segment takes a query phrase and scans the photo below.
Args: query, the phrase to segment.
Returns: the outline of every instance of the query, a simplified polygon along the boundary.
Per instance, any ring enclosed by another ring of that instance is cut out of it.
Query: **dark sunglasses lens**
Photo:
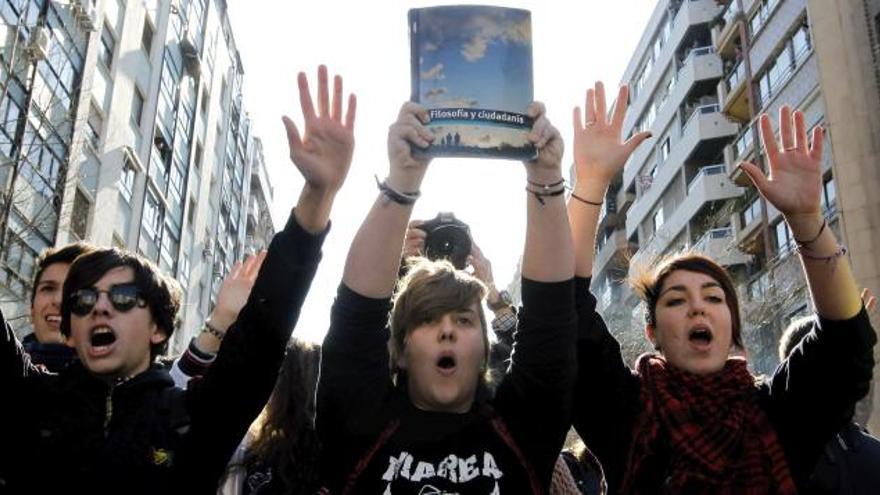
[[[126,285],[124,286],[113,286],[109,292],[110,301],[116,310],[125,312],[130,310],[138,303],[138,291],[136,286],[132,285]]]
[[[97,301],[98,293],[91,289],[80,289],[72,294],[72,299],[73,303],[71,309],[72,313],[82,316],[87,315],[93,308]]]

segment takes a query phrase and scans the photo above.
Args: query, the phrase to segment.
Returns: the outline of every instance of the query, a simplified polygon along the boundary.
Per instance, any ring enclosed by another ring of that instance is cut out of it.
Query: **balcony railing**
[[[701,168],[699,172],[695,175],[688,185],[688,194],[690,194],[697,182],[701,177],[722,174],[726,172],[726,168],[725,164],[717,164],[708,166]]]
[[[731,24],[736,16],[739,12],[737,0],[731,0],[723,14],[722,17],[724,21],[724,25],[726,26]]]
[[[721,110],[719,104],[715,103],[696,107],[687,117],[685,121],[686,122],[682,129],[687,128],[697,115],[702,114],[717,113]]]
[[[741,82],[745,79],[745,65],[741,60],[736,66],[726,77],[727,91],[730,92]]]
[[[706,232],[694,245],[694,249],[697,251],[704,251],[711,239],[716,239],[733,238],[733,228],[727,227],[723,228],[712,229]]]
[[[734,160],[744,156],[747,151],[753,146],[753,131],[751,126],[747,125],[741,133],[735,140],[733,146],[733,156]]]

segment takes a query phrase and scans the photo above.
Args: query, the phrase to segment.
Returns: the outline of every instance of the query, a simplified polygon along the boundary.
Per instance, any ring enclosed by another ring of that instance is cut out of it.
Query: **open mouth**
[[[456,366],[456,361],[454,356],[448,355],[444,355],[438,359],[436,364],[441,373],[446,374],[450,374],[455,370]]]
[[[48,315],[45,317],[45,321],[51,325],[57,326],[60,325],[61,321],[61,316],[59,315]]]
[[[706,327],[697,327],[690,330],[688,337],[689,341],[700,346],[707,346],[712,342],[713,338],[712,332]]]
[[[100,349],[111,346],[116,340],[115,334],[111,328],[107,327],[95,327],[92,331],[90,338],[90,343],[93,348]]]

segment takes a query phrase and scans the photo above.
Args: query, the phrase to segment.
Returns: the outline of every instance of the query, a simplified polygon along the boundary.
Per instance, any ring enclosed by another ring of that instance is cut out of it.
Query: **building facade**
[[[133,249],[154,261],[166,273],[176,277],[184,290],[182,327],[174,336],[171,349],[180,349],[201,326],[209,314],[223,278],[234,262],[245,254],[252,179],[258,149],[242,101],[243,70],[223,0],[155,0],[140,2],[100,0],[90,5],[94,31],[83,55],[85,60],[79,102],[81,117],[75,122],[69,162],[62,185],[64,200],[60,206],[54,243],[61,244],[78,240]],[[260,191],[269,187],[263,166],[264,183]],[[256,204],[257,209],[269,207],[266,201]]]
[[[737,165],[745,159],[763,165],[757,118],[767,112],[776,126],[779,107],[786,103],[805,113],[808,130],[820,124],[826,128],[822,206],[830,226],[847,247],[860,284],[876,291],[879,231],[867,219],[879,213],[877,201],[859,192],[866,190],[857,178],[877,177],[878,119],[877,103],[876,45],[867,41],[871,32],[876,39],[880,25],[863,0],[833,2],[798,0],[660,0],[622,79],[631,89],[625,134],[651,129],[653,136],[635,152],[610,188],[600,222],[593,286],[601,309],[632,358],[647,347],[641,330],[644,324],[642,307],[624,280],[631,270],[650,263],[661,255],[687,248],[706,253],[726,266],[739,286],[745,338],[754,372],[770,373],[777,364],[777,342],[783,330],[792,320],[813,311],[793,239],[779,212],[763,200]],[[840,78],[841,64],[858,73],[869,105],[860,109],[846,108],[851,78]],[[842,37],[837,19],[849,7],[851,22],[861,24],[861,29]],[[863,140],[855,153],[850,126],[859,127]]]
[[[63,4],[42,0],[1,0],[0,5],[0,34],[4,42],[0,58],[0,196],[0,300],[5,314],[16,327],[27,323],[31,282],[36,258],[41,251],[55,243],[62,209],[72,201],[65,194],[64,179],[69,172],[80,131],[77,124],[83,117],[80,98],[86,64],[86,56],[95,25],[94,11],[85,9],[80,3]]]

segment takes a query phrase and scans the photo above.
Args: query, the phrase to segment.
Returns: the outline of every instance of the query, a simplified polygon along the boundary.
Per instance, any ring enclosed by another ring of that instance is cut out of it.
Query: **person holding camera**
[[[450,259],[454,266],[463,268],[469,265],[472,269],[472,274],[487,287],[486,304],[494,316],[490,325],[497,339],[490,347],[490,384],[498,385],[506,371],[513,344],[513,333],[517,325],[517,314],[509,292],[505,289],[498,290],[494,281],[491,263],[473,239],[467,224],[455,218],[453,214],[441,213],[431,221],[415,220],[411,221],[406,233],[402,261],[403,269],[411,258],[422,256],[432,259]],[[465,257],[460,253],[468,253]]]
[[[406,103],[389,131],[390,174],[379,185],[380,192],[352,244],[331,316],[331,327],[323,343],[318,398],[317,430],[325,452],[322,464],[324,488],[330,493],[545,493],[569,425],[571,389],[575,374],[574,256],[562,192],[562,142],[558,132],[545,117],[543,105],[535,103],[528,110],[535,122],[530,137],[539,152],[536,160],[527,163],[527,232],[523,261],[523,303],[516,340],[517,351],[506,376],[491,399],[485,381],[489,350],[487,329],[481,303],[486,291],[482,281],[446,261],[418,260],[398,284],[397,277],[404,236],[430,158],[413,153],[414,148],[425,148],[432,141],[426,109],[414,103]]]

